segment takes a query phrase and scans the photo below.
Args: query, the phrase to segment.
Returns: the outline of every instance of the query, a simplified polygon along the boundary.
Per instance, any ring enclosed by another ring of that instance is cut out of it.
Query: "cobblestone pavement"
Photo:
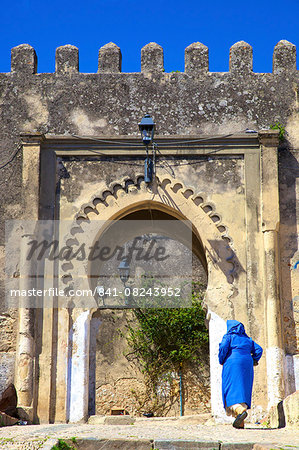
[[[229,425],[221,425],[210,422],[209,424],[192,424],[177,420],[168,420],[140,419],[133,425],[100,425],[78,424],[57,424],[17,426],[0,428],[0,449],[30,449],[34,450],[40,448],[48,441],[47,449],[52,446],[56,439],[60,438],[65,439],[74,437],[79,438],[112,439],[132,439],[179,440],[210,441],[229,444],[244,443],[260,444],[272,449],[282,448],[291,450],[299,449],[299,434],[297,430],[279,429],[271,429],[258,425],[247,424],[245,430],[238,430]],[[230,448],[238,449],[235,445]]]

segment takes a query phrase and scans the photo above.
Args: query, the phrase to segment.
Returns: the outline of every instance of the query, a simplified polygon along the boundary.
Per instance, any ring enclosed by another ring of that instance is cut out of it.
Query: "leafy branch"
[[[279,122],[277,122],[269,127],[271,128],[269,129],[275,130],[279,130],[279,140],[281,143],[284,139],[286,131],[284,126]]]
[[[152,308],[134,309],[133,314],[138,321],[127,325],[128,332],[126,337],[131,351],[125,356],[137,360],[146,379],[148,397],[152,397],[152,409],[162,409],[157,399],[160,385],[164,383],[168,384],[173,397],[177,398],[178,392],[174,385],[173,373],[183,372],[189,362],[195,361],[200,364],[201,354],[208,354],[208,331],[205,325],[205,313],[202,307],[204,288],[200,283],[193,283],[192,296],[192,306],[188,308]],[[143,398],[141,406],[146,402]]]

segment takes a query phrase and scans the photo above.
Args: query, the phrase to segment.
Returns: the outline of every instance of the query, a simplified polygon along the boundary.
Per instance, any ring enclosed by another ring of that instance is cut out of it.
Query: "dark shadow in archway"
[[[101,309],[94,312],[91,321],[89,363],[89,415],[100,414],[109,414],[109,409],[107,405],[118,406],[124,403],[119,393],[128,391],[143,383],[134,373],[137,369],[128,362],[123,354],[124,340],[121,340],[118,330],[123,328],[130,311],[122,309]],[[192,234],[192,273],[194,281],[198,281],[207,287],[207,264],[202,243],[193,229]],[[196,395],[195,380],[205,386],[206,391],[209,391],[209,357],[207,354],[205,372],[203,377],[203,369],[193,367],[193,376],[190,376],[189,384],[185,385],[185,413],[192,414],[192,404],[197,414],[194,404]],[[121,220],[159,221],[164,220],[179,220],[166,212],[155,209],[143,209],[125,215]],[[91,286],[94,287],[97,279],[96,265],[90,267]],[[124,383],[123,389],[118,389],[119,383]],[[205,392],[206,397],[210,395]],[[132,409],[134,403],[132,398]]]

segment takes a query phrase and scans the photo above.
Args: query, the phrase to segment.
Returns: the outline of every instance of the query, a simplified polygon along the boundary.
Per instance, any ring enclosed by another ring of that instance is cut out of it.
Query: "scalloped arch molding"
[[[233,243],[227,228],[223,223],[220,215],[213,204],[205,201],[203,195],[195,192],[193,188],[187,187],[179,180],[168,177],[158,178],[150,190],[142,176],[137,176],[137,182],[128,177],[113,183],[94,195],[88,203],[84,203],[75,218],[70,231],[65,238],[65,245],[79,246],[84,243],[87,247],[92,245],[97,240],[100,230],[99,221],[115,220],[123,218],[130,213],[140,210],[150,208],[162,211],[178,219],[186,219],[192,222],[194,231],[201,241],[207,263],[208,273],[208,285],[205,302],[209,308],[225,319],[234,316],[233,305],[230,298],[237,296],[238,261],[233,249]],[[88,263],[86,263],[83,271],[87,275],[82,281],[82,262],[76,262],[62,265],[63,281],[67,288],[70,284],[76,289],[76,284],[80,282],[80,288],[88,289]],[[82,282],[87,284],[82,288]]]

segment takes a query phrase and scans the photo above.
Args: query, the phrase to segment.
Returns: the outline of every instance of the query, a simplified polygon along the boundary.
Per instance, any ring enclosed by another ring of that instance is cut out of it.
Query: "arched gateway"
[[[192,224],[193,250],[207,271],[208,283],[205,299],[209,323],[212,413],[219,418],[224,418],[221,400],[221,369],[217,357],[219,341],[224,333],[226,319],[237,319],[244,323],[250,334],[267,349],[268,380],[266,374],[266,357],[257,370],[257,391],[254,395],[255,407],[264,409],[272,405],[283,395],[283,390],[291,389],[287,373],[283,374],[282,364],[284,356],[281,346],[281,328],[275,317],[280,314],[277,282],[275,278],[277,262],[273,253],[277,245],[277,219],[275,209],[275,164],[277,137],[276,132],[264,132],[259,143],[256,137],[236,137],[227,142],[224,151],[222,141],[209,142],[213,156],[207,155],[207,147],[177,150],[163,154],[169,165],[158,165],[155,179],[151,184],[145,183],[139,168],[144,158],[141,150],[132,155],[121,150],[115,151],[105,150],[95,157],[94,148],[89,152],[89,143],[73,140],[66,145],[66,141],[50,138],[43,140],[37,136],[27,136],[24,141],[23,181],[28,193],[25,208],[36,219],[61,219],[55,227],[63,245],[79,249],[84,242],[85,248],[92,247],[106,222],[119,220],[144,212],[155,212],[157,218],[163,216],[180,221],[188,221]],[[52,300],[55,307],[35,310],[35,341],[29,329],[33,322],[30,310],[20,309],[16,380],[21,406],[35,419],[46,422],[80,421],[88,417],[89,350],[90,322],[95,307],[74,307],[77,303],[76,298],[69,298],[66,305],[57,295]],[[76,259],[68,263],[56,261],[44,265],[42,269],[44,281],[58,277],[64,287],[83,290],[90,288],[90,264]],[[40,190],[38,194],[29,182],[36,175]],[[52,178],[57,169],[60,176],[58,185]],[[263,187],[260,183],[260,161],[262,165]],[[173,162],[174,167],[170,176],[168,166]],[[49,212],[49,204],[56,212],[53,216]],[[262,200],[263,212],[258,211]],[[271,196],[271,209],[267,203]],[[261,150],[264,156],[261,162]]]
[[[125,219],[130,217],[133,213],[150,211],[158,220],[164,216],[184,221],[189,220],[192,225],[194,237],[193,252],[199,257],[207,271],[209,281],[205,301],[207,306],[211,332],[210,339],[212,352],[216,355],[218,344],[225,329],[225,319],[234,315],[232,303],[230,299],[238,289],[235,282],[238,277],[237,258],[229,244],[230,240],[227,229],[212,205],[205,202],[202,196],[185,187],[182,182],[166,177],[162,179],[157,178],[156,183],[150,187],[143,181],[142,177],[138,177],[138,182],[134,183],[132,179],[125,179],[101,190],[88,205],[83,206],[65,240],[66,245],[75,244],[79,249],[83,244],[88,248],[92,248],[99,235],[99,230],[107,221]],[[71,382],[69,388],[69,421],[76,421],[86,418],[88,405],[88,384],[89,324],[94,309],[81,309],[75,308],[72,313],[74,333],[72,337],[72,343]],[[82,277],[82,262],[77,261],[67,267],[66,278],[74,291],[90,289],[90,279]],[[220,403],[220,382],[221,368],[216,364],[212,365],[211,373],[212,401],[215,414],[221,415],[222,407]],[[90,274],[90,268],[87,262],[84,273]],[[75,298],[69,301],[77,303]],[[243,311],[243,317],[245,317],[247,312]]]

